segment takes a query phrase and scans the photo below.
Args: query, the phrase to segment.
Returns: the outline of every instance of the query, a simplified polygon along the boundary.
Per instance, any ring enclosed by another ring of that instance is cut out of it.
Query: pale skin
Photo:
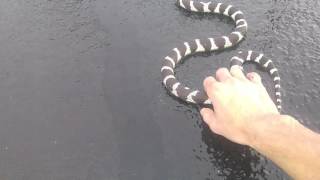
[[[204,81],[204,88],[214,105],[214,110],[207,108],[201,109],[201,114],[205,122],[214,133],[221,135],[234,142],[239,144],[246,145],[256,150],[273,161],[293,178],[299,180],[311,179],[314,180],[320,180],[320,135],[310,130],[305,127],[292,117],[287,115],[280,115],[275,105],[269,96],[265,88],[261,82],[260,76],[256,73],[250,73],[245,76],[242,70],[238,66],[234,66],[229,70],[225,68],[219,69],[216,73],[215,77],[207,77]]]

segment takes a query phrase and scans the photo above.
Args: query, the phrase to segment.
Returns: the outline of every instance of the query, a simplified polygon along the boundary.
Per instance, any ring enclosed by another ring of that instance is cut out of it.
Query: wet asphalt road
[[[131,180],[168,179],[172,180],[189,179],[289,179],[286,175],[268,160],[248,148],[233,144],[222,138],[211,134],[201,121],[198,111],[195,107],[182,103],[169,96],[161,84],[160,69],[162,59],[176,44],[199,37],[216,36],[231,32],[233,25],[230,19],[209,15],[194,15],[177,8],[174,1],[162,0],[115,0],[3,0],[0,5],[0,179],[31,180]],[[237,47],[223,52],[197,56],[188,59],[178,70],[178,77],[192,87],[199,87],[204,77],[214,72],[218,67],[228,67],[230,57],[241,49],[251,49],[262,52],[274,60],[280,71],[283,82],[285,112],[294,116],[307,126],[319,132],[320,128],[320,44],[320,26],[319,0],[268,1],[260,0],[227,1],[241,9],[245,14],[249,24],[249,31],[246,39]],[[267,87],[272,87],[268,75],[258,70],[262,74]],[[255,66],[248,66],[246,71],[257,70]]]

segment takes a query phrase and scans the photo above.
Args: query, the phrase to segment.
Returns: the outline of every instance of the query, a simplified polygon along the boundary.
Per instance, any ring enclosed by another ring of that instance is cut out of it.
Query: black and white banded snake
[[[198,53],[208,52],[226,49],[234,46],[244,39],[247,32],[248,26],[247,22],[244,17],[243,13],[232,5],[227,5],[222,3],[206,2],[197,2],[190,0],[177,0],[177,5],[182,8],[188,11],[204,13],[209,13],[220,14],[232,18],[236,25],[235,30],[227,36],[215,37],[216,38],[196,39],[189,42],[185,42],[181,45],[173,49],[169,55],[165,57],[161,71],[164,85],[169,92],[176,97],[188,103],[203,105],[208,105],[212,104],[205,92],[198,90],[193,90],[179,82],[176,78],[174,69],[178,63],[188,56]],[[251,50],[247,51],[241,51],[235,56],[231,58],[230,67],[237,66],[243,67],[244,63],[249,62],[254,62],[269,72],[274,82],[274,86],[276,99],[276,104],[279,111],[281,111],[281,94],[280,77],[278,71],[273,62],[262,54]]]

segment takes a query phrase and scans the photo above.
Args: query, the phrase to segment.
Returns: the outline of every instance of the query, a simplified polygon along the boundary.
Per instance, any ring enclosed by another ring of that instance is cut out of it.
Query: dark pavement
[[[289,179],[286,175],[269,161],[249,148],[233,144],[222,138],[212,134],[202,122],[196,107],[184,104],[169,96],[161,84],[160,70],[163,57],[174,47],[184,41],[200,37],[223,35],[232,30],[233,23],[230,19],[209,15],[196,15],[183,11],[175,6],[174,1],[162,0],[115,0],[3,0],[0,5],[0,180],[144,180],[157,179],[161,180],[212,179]],[[238,7],[245,13],[249,26],[247,38],[237,47],[226,51],[189,58],[177,71],[178,78],[192,87],[201,87],[203,78],[212,73],[219,67],[227,67],[232,56],[241,49],[251,49],[262,52],[273,59],[279,70],[283,81],[284,105],[285,112],[298,118],[302,123],[316,131],[320,132],[320,33],[320,22],[319,1],[315,0],[272,1],[256,0],[234,1],[225,1]],[[263,76],[267,86],[271,90],[270,77],[257,69]],[[256,70],[255,66],[247,66],[247,71]]]

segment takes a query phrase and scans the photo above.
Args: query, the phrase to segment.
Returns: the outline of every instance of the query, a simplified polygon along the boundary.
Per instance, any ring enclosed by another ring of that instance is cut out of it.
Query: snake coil
[[[197,2],[190,0],[178,0],[176,5],[186,10],[194,12],[220,14],[229,17],[234,21],[236,26],[234,31],[227,36],[215,37],[211,37],[204,39],[196,39],[189,42],[185,42],[181,45],[173,49],[169,55],[165,57],[161,71],[164,85],[171,94],[189,103],[198,104],[212,104],[205,92],[198,90],[193,90],[179,82],[176,78],[174,69],[179,62],[186,57],[197,53],[217,51],[232,47],[236,45],[243,40],[247,32],[248,26],[247,22],[244,17],[243,12],[231,5],[227,5],[222,3],[206,2]],[[273,62],[262,54],[250,50],[248,51],[242,51],[237,55],[231,58],[230,67],[237,66],[243,67],[244,63],[250,61],[256,63],[269,72],[274,82],[276,100],[276,104],[279,111],[281,111],[281,94],[280,77],[278,71]]]

